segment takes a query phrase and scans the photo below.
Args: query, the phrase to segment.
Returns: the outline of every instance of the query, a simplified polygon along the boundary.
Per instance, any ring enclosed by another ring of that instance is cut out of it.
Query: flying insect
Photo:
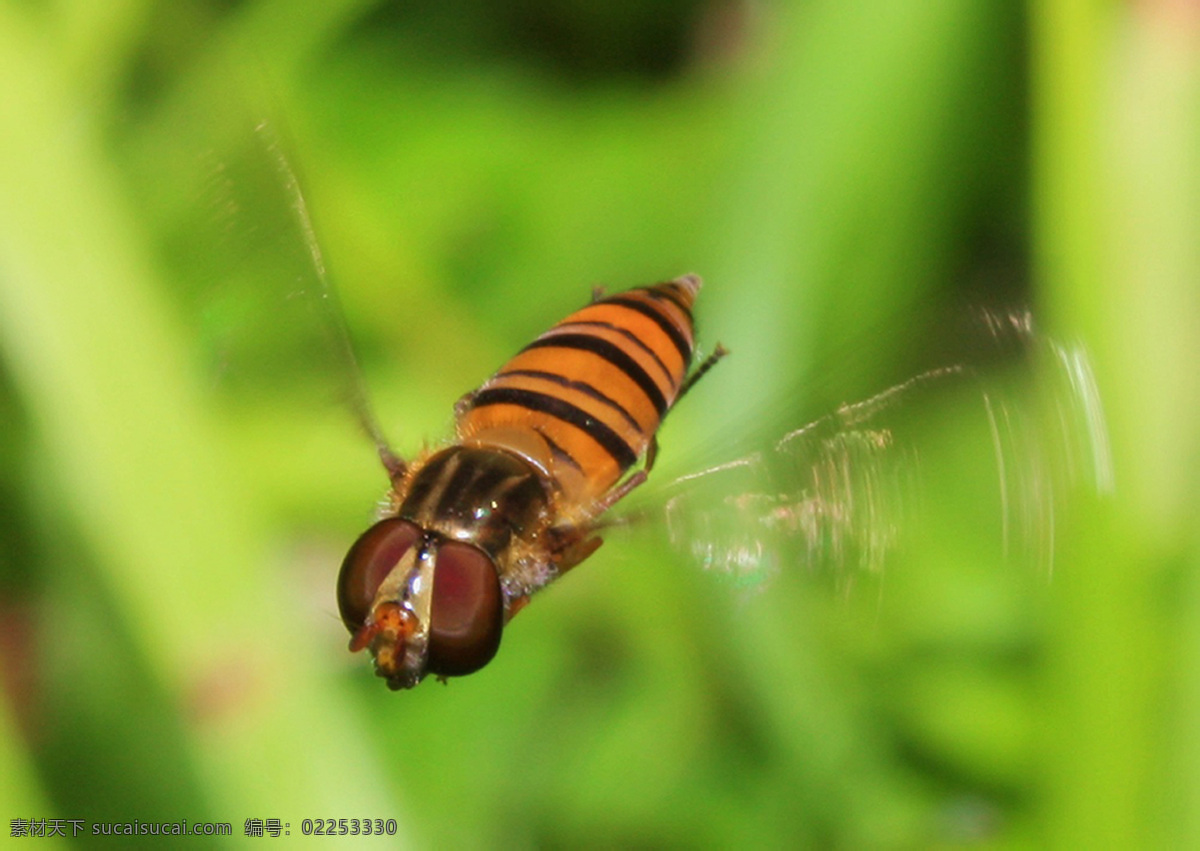
[[[342,564],[337,587],[338,611],[351,634],[350,649],[370,651],[378,675],[393,689],[412,688],[429,674],[442,678],[477,672],[497,654],[504,626],[536,593],[592,554],[603,543],[596,526],[606,512],[645,480],[657,454],[656,433],[666,413],[727,350],[719,346],[693,370],[693,306],[701,278],[688,274],[674,280],[595,299],[526,346],[483,385],[457,402],[455,441],[406,462],[382,452],[392,483],[383,517],[356,540]],[[643,458],[643,468],[628,473]]]

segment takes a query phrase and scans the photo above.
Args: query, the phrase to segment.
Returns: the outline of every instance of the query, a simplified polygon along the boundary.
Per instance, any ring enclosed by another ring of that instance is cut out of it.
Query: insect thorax
[[[398,515],[451,539],[471,542],[499,561],[514,537],[527,540],[539,534],[548,523],[548,496],[538,474],[531,465],[515,455],[503,450],[455,445],[436,453],[413,474],[398,509]]]

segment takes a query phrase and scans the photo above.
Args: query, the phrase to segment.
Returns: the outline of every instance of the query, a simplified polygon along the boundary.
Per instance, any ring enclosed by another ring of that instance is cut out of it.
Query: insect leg
[[[587,558],[599,548],[603,542],[602,538],[593,534],[597,526],[591,525],[585,534],[580,528],[572,526],[549,529],[549,533],[558,540],[552,548],[559,554],[558,568],[560,575]],[[619,501],[647,480],[646,470],[639,470],[624,481],[610,489],[601,499],[597,505],[596,516],[600,517]]]
[[[611,509],[614,505],[647,480],[647,473],[645,469],[638,471],[608,491],[600,500],[597,507],[597,516]]]
[[[557,565],[560,576],[581,562],[585,560],[602,545],[603,539],[597,536],[586,537],[582,536],[560,550],[560,559]]]
[[[470,408],[471,405],[479,390],[472,390],[459,398],[453,406],[453,410],[456,420],[461,420]]]
[[[675,399],[675,404],[719,361],[730,352],[719,342],[714,350],[702,363],[698,365],[686,379]]]
[[[394,485],[404,478],[407,472],[408,467],[405,461],[394,454],[390,447],[383,443],[378,443],[377,448],[380,459],[388,474],[390,481]]]

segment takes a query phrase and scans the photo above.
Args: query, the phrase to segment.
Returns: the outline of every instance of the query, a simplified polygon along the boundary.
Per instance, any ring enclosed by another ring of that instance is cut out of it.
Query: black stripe
[[[622,405],[586,382],[569,379],[559,374],[536,370],[511,370],[499,373],[495,378],[499,379],[508,376],[522,376],[550,381],[562,387],[573,389],[608,406],[619,413],[630,427],[640,434],[644,434],[644,430]]]
[[[433,458],[420,472],[414,480],[410,489],[404,499],[404,504],[410,511],[404,516],[415,517],[432,509],[430,502],[438,486],[447,475],[453,476],[460,466],[461,460],[457,453],[441,453]]]
[[[563,348],[587,351],[597,355],[623,371],[640,387],[655,408],[660,418],[664,415],[667,409],[667,403],[659,387],[637,362],[617,345],[596,336],[585,334],[557,334],[551,333],[539,338],[526,347],[523,351],[538,348]]]
[[[672,284],[667,284],[660,287],[645,288],[645,292],[652,298],[669,300],[688,317],[689,321],[692,319],[692,313],[690,308],[677,294],[678,285]]]
[[[675,325],[655,307],[638,299],[622,296],[616,296],[606,299],[601,303],[620,305],[636,311],[652,319],[664,332],[670,339],[680,354],[685,364],[690,363],[691,355],[691,346]]]
[[[620,334],[635,344],[650,357],[662,370],[667,379],[673,387],[677,386],[678,382],[669,369],[653,349],[648,346],[642,339],[629,330],[608,322],[600,321],[575,321],[561,323],[555,328],[580,327],[599,327]]]
[[[510,471],[482,464],[462,463],[453,473],[441,492],[439,503],[434,510],[435,514],[444,515],[467,496],[477,493],[481,497],[488,497],[495,488],[511,475]]]
[[[510,404],[550,415],[582,430],[598,443],[617,463],[622,471],[635,464],[637,456],[631,447],[615,432],[605,424],[593,418],[580,408],[549,395],[516,388],[495,387],[481,390],[472,400],[472,409],[499,404]]]
[[[566,450],[558,444],[551,438],[540,428],[533,429],[548,445],[553,455],[561,459],[580,473],[584,472],[578,461]]]
[[[481,469],[475,465],[459,463],[443,486],[440,504],[444,504],[447,493],[458,493],[468,488],[481,474]],[[443,479],[444,475],[439,476],[439,480]]]

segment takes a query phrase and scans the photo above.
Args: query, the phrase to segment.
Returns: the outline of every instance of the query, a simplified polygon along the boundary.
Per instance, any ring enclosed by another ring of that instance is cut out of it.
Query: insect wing
[[[745,588],[762,590],[782,571],[799,571],[846,592],[867,578],[880,578],[900,553],[949,522],[1007,561],[1020,561],[1045,576],[1053,573],[1055,512],[1077,487],[1105,493],[1113,487],[1105,424],[1085,348],[1056,341],[1037,332],[1027,312],[980,313],[979,333],[988,348],[1005,348],[1005,356],[984,366],[954,364],[925,372],[858,403],[849,404],[743,454],[671,481],[662,498],[663,527],[671,546],[704,568]]]
[[[221,102],[209,104],[204,125],[197,125],[191,134],[170,134],[175,147],[163,148],[152,125],[143,129],[148,149],[169,151],[142,164],[144,203],[160,208],[158,218],[167,223],[162,239],[165,261],[180,289],[184,316],[194,321],[198,356],[212,377],[213,388],[252,408],[265,398],[280,399],[294,393],[304,394],[306,402],[347,404],[390,468],[394,462],[372,412],[336,290],[332,285],[284,133],[250,83],[224,92]]]

